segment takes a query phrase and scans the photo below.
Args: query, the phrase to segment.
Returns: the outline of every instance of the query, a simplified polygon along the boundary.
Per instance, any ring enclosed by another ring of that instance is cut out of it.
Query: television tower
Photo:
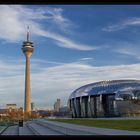
[[[30,41],[29,40],[29,25],[27,28],[27,40],[24,42],[23,43],[22,50],[26,58],[26,63],[25,78],[25,94],[24,109],[25,115],[28,116],[31,114],[31,104],[30,89],[30,58],[34,50],[33,45],[34,44]]]

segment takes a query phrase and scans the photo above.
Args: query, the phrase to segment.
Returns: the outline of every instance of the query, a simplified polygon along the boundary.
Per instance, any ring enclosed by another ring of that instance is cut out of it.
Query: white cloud
[[[40,107],[48,107],[53,106],[53,105],[57,98],[63,99],[63,104],[66,104],[69,96],[75,89],[85,84],[87,84],[103,80],[125,79],[138,79],[139,76],[140,78],[140,64],[127,65],[113,66],[107,66],[97,67],[87,64],[77,63],[73,63],[57,65],[53,67],[47,67],[44,62],[44,66],[39,68],[41,70],[37,71],[41,61],[42,62],[45,60],[39,60],[37,61],[32,61],[31,66],[31,91],[32,101],[35,102],[37,108]],[[12,103],[16,103],[20,106],[24,105],[23,104],[24,98],[24,73],[23,62],[22,64],[18,63],[10,65],[10,62],[8,62],[4,61],[3,64],[1,59],[1,74],[5,73],[6,77],[0,77],[0,98],[2,99],[0,104]],[[10,69],[11,70],[15,71],[15,73],[9,73]],[[36,70],[36,72],[33,71]]]
[[[30,27],[32,35],[36,35],[41,36],[52,39],[54,41],[55,41],[58,46],[61,47],[72,49],[83,50],[91,50],[98,49],[94,46],[87,45],[80,43],[79,43],[61,35],[53,32],[48,31],[48,28],[44,27],[44,25],[40,22],[41,20],[45,21],[49,21],[54,23],[58,25],[54,27],[66,28],[71,25],[71,21],[67,19],[62,15],[62,11],[64,11],[60,8],[50,8],[48,7],[40,9],[32,9],[25,6],[13,5],[0,5],[0,38],[5,40],[8,41],[15,42],[23,40],[23,36],[25,36],[25,30],[28,24]]]
[[[140,43],[139,42],[135,43],[131,44],[133,43],[125,42],[119,42],[121,43],[117,43],[116,46],[115,44],[113,49],[112,47],[112,51],[122,54],[128,56],[134,57],[136,59],[140,60],[140,54],[139,56],[140,47],[139,49]]]
[[[47,32],[36,28],[36,30],[34,27],[35,33],[38,33],[36,34],[42,36],[47,37],[56,41],[57,44],[61,47],[72,49],[83,50],[87,51],[85,50],[92,50],[99,49],[97,47],[86,45],[80,44],[82,43],[77,43],[69,39],[58,34],[47,31]]]
[[[131,48],[118,48],[120,49],[116,49],[115,51],[122,54],[133,56],[137,58],[138,58],[138,53],[136,52],[137,51]]]
[[[65,64],[67,63],[53,61],[50,61],[38,59],[34,59],[30,60],[34,63],[39,64],[49,64],[60,65]]]
[[[114,24],[115,25],[111,25],[107,27],[103,28],[103,31],[111,32],[120,30],[126,28],[130,26],[140,26],[140,18],[138,17],[132,17],[134,18],[129,18],[122,21]]]
[[[89,57],[85,58],[81,58],[80,60],[84,61],[85,60],[94,60],[94,58],[90,58]]]
[[[78,63],[87,63],[94,62],[96,60],[94,58],[86,57],[84,58],[78,59]]]

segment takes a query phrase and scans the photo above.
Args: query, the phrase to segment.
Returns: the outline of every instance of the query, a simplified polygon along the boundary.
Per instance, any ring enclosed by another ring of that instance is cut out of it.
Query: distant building
[[[62,116],[66,117],[69,117],[70,115],[70,111],[68,107],[69,106],[64,106],[60,108],[59,112],[60,116],[64,117]]]
[[[39,118],[51,116],[51,111],[49,110],[37,110],[36,112],[34,111],[37,115],[38,118],[39,116]]]
[[[58,117],[70,117],[71,115],[70,116],[70,111],[68,107],[69,106],[61,106],[59,109],[59,111],[55,111],[53,112],[53,116]]]
[[[67,112],[68,111],[68,107],[67,106],[64,106],[60,107],[59,111],[62,112]]]
[[[7,116],[7,109],[0,109],[0,117],[5,116]]]
[[[59,112],[61,105],[61,100],[59,99],[58,98],[54,105],[54,111]]]
[[[35,109],[35,103],[33,101],[31,104],[31,111],[34,111]]]
[[[17,105],[15,104],[6,104],[6,109],[11,112],[13,110],[18,110]]]

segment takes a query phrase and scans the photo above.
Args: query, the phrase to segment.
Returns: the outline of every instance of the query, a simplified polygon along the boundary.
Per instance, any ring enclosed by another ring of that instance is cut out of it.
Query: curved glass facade
[[[140,80],[113,80],[111,81],[103,81],[86,85],[83,86],[77,89],[73,92],[72,93],[69,98],[69,103],[73,118],[74,117],[99,117],[126,116],[140,116]]]

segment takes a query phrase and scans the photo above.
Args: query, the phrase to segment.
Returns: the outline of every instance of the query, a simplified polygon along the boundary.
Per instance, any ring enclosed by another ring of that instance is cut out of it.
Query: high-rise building
[[[23,41],[23,45],[22,50],[25,55],[26,59],[26,64],[25,79],[25,99],[24,110],[26,115],[29,115],[31,111],[31,105],[30,101],[31,103],[30,99],[31,101],[30,92],[30,58],[34,50],[33,45],[34,44],[30,41],[29,40],[29,26],[28,28],[27,35],[27,39],[24,43]]]
[[[35,103],[33,101],[31,104],[31,111],[34,111],[35,109]]]
[[[59,99],[58,98],[54,105],[54,110],[58,112],[59,112],[61,105],[61,100]]]

